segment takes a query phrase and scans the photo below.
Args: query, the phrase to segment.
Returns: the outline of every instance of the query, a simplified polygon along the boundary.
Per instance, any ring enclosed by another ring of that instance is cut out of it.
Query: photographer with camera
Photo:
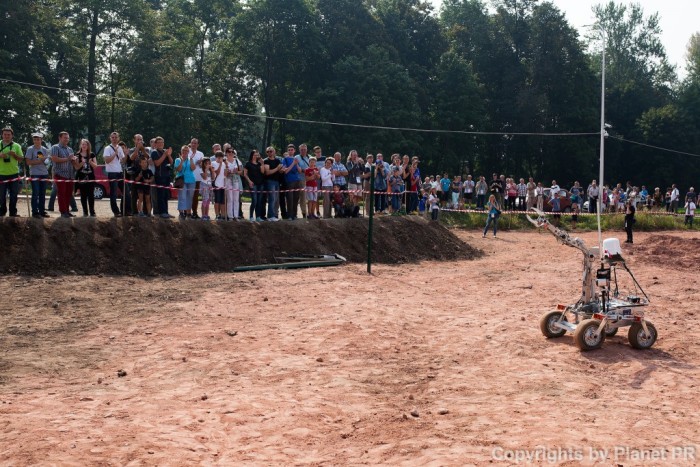
[[[17,211],[17,200],[20,184],[18,179],[19,175],[19,162],[23,160],[23,153],[20,145],[13,141],[14,133],[12,129],[8,127],[2,130],[2,141],[0,145],[0,217],[4,216],[8,213],[7,204],[7,195],[9,191],[10,200],[9,205],[9,213],[10,217],[20,217]]]

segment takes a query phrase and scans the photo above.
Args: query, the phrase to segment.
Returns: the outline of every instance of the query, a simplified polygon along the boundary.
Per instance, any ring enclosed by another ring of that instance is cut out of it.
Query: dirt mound
[[[368,223],[366,219],[341,219],[268,223],[233,222],[225,223],[178,222],[138,218],[104,219],[85,218],[49,220],[4,218],[0,224],[0,240],[3,246],[0,258],[0,271],[4,273],[47,274],[51,273],[165,275],[230,271],[236,266],[274,263],[274,257],[284,254],[341,254],[351,262],[366,262]],[[482,255],[438,223],[414,217],[384,217],[375,220],[373,262],[390,264],[431,260],[469,259]]]
[[[700,238],[683,238],[675,236],[663,234],[652,234],[647,240],[636,248],[640,259],[646,262],[673,269],[684,270],[691,269],[695,270],[700,262]]]

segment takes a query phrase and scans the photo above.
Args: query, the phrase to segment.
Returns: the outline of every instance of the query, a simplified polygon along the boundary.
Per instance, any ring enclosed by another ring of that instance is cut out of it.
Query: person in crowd
[[[536,191],[537,185],[534,181],[533,177],[529,177],[528,182],[526,186],[527,205],[526,210],[529,212],[536,203]]]
[[[436,188],[436,192],[439,199],[439,206],[443,208],[447,207],[447,205],[451,197],[450,193],[451,189],[451,181],[448,174],[444,172],[443,176],[435,180],[437,181]],[[430,190],[428,194],[433,193]]]
[[[75,170],[74,163],[77,159],[72,149],[68,146],[70,138],[69,134],[64,131],[59,133],[59,143],[51,147],[51,156],[53,164],[54,176],[57,186],[57,197],[59,206],[59,210],[62,218],[70,218],[75,216],[69,212],[71,195],[73,191]]]
[[[596,180],[593,180],[587,190],[587,196],[589,201],[589,205],[588,209],[589,213],[596,213],[598,206],[597,206],[600,193],[597,184]]]
[[[543,211],[544,207],[544,200],[545,196],[544,187],[543,187],[541,182],[538,182],[535,190],[536,202],[536,208],[541,211]]]
[[[19,162],[23,161],[24,155],[21,146],[13,140],[14,136],[14,132],[12,128],[7,127],[2,130],[2,142],[0,142],[0,217],[4,217],[8,212],[7,198],[9,197],[9,217],[20,217],[17,208],[17,200],[20,186],[19,175]]]
[[[561,214],[561,201],[559,191],[558,189],[554,194],[554,197],[549,199],[547,202],[551,207],[552,209],[553,218],[555,225],[558,225],[560,220]]]
[[[306,193],[305,197],[308,203],[307,218],[310,219],[320,219],[315,215],[316,211],[316,205],[318,201],[318,182],[320,178],[320,174],[319,170],[316,166],[316,158],[311,156],[308,160],[308,166],[304,172],[306,187],[305,189]]]
[[[310,166],[310,157],[308,153],[308,148],[307,144],[303,143],[299,147],[299,153],[294,157],[297,161],[297,165],[301,171],[300,174],[304,186],[307,186],[304,173]],[[308,201],[306,197],[307,192],[304,188],[299,191],[299,203],[303,218],[306,218],[310,214],[314,214],[314,212],[308,212]],[[318,187],[315,194],[318,195],[317,191]]]
[[[633,244],[633,227],[636,222],[635,215],[636,210],[632,202],[628,202],[626,205],[626,209],[624,221],[625,223],[625,230],[627,234],[627,238],[625,243]]]
[[[687,198],[684,208],[685,210],[685,219],[684,224],[691,228],[693,227],[694,214],[696,209],[696,198]]]
[[[325,167],[325,161],[327,158],[323,156],[322,149],[320,146],[315,146],[313,149],[313,154],[317,161],[316,164],[317,168],[319,168],[319,171]],[[320,201],[323,196],[322,192],[319,191],[317,203],[316,202],[317,211],[315,214],[317,218],[321,218],[320,205]],[[319,186],[322,187],[322,181],[323,180],[319,181]],[[332,185],[330,185],[328,190],[332,190]],[[322,188],[319,189],[322,190]]]
[[[159,136],[155,138],[153,151],[152,149],[150,158],[153,162],[155,169],[154,175],[155,177],[155,183],[158,187],[157,193],[158,211],[158,215],[162,218],[174,218],[168,212],[168,202],[170,195],[171,169],[173,162],[171,146],[166,151],[164,148],[165,143],[163,138]]]
[[[45,203],[48,174],[48,169],[46,162],[50,153],[49,149],[43,146],[43,135],[35,132],[32,136],[33,145],[27,148],[25,155],[25,161],[29,168],[29,174],[32,179],[31,182],[32,196],[31,200],[32,218],[49,218],[50,216],[46,211]]]
[[[122,164],[126,158],[122,148],[119,145],[119,133],[113,131],[110,135],[110,144],[104,148],[103,156],[105,163],[105,171],[109,180],[110,200],[110,206],[113,213],[114,217],[122,217],[122,212],[117,201],[118,191],[123,182]]]
[[[552,184],[550,188],[550,199],[553,199],[555,196],[555,194],[559,193],[561,189],[556,180],[552,180]]]
[[[486,195],[490,187],[488,186],[484,176],[483,175],[479,177],[479,180],[475,187],[475,191],[477,196],[476,209],[485,210],[486,199]]]
[[[501,214],[501,206],[498,202],[496,198],[495,194],[490,194],[486,208],[488,213],[487,220],[485,227],[483,231],[483,238],[485,238],[488,231],[491,225],[493,225],[493,237],[495,238],[497,234],[497,228],[498,220]]]
[[[334,182],[333,167],[333,159],[329,157],[324,160],[324,164],[319,171],[321,183],[321,189],[323,196],[323,218],[328,219],[332,217],[332,195]]]
[[[354,205],[359,207],[359,203],[362,198],[362,183],[364,171],[364,164],[360,159],[356,150],[350,150],[349,159],[346,165],[348,176],[348,189]]]
[[[418,211],[419,215],[424,216],[426,215],[428,207],[428,202],[429,192],[433,190],[437,191],[437,187],[433,187],[428,184],[423,186],[427,188],[420,188],[420,197],[418,205]]]
[[[525,182],[524,178],[519,178],[519,182],[516,186],[518,201],[518,210],[524,211],[526,207],[527,192],[528,190],[527,185]]]
[[[275,222],[279,220],[277,216],[277,198],[279,194],[279,172],[280,174],[283,167],[281,162],[276,156],[276,151],[274,147],[270,146],[266,150],[267,157],[264,161],[264,171],[266,186],[268,207],[267,212],[267,220],[271,222]]]
[[[249,221],[261,222],[265,216],[264,211],[264,202],[263,197],[265,189],[265,180],[263,172],[263,164],[262,157],[257,149],[252,149],[248,162],[244,165],[243,172],[243,176],[249,188],[251,196],[251,201],[249,213]]]
[[[215,158],[214,162],[211,162],[212,184],[213,196],[214,200],[215,220],[220,221],[225,220],[226,213],[225,170],[224,152],[220,150],[215,153]]]
[[[338,185],[341,192],[345,192],[348,188],[348,184],[346,178],[348,175],[348,171],[346,166],[342,162],[342,155],[340,152],[336,152],[333,157],[332,171],[334,179],[334,185]]]
[[[150,152],[144,145],[144,140],[142,134],[135,134],[133,138],[134,146],[128,150],[126,162],[126,176],[128,180],[135,181],[135,177],[141,172],[141,168],[140,159],[146,159],[149,163],[150,156]],[[137,201],[141,190],[135,185],[127,184],[127,190],[129,191],[131,203],[130,202],[129,212],[133,213],[137,213],[140,211],[137,206]]]
[[[417,158],[414,158],[411,162],[409,169],[409,193],[407,210],[407,214],[416,213],[419,206],[419,197],[421,186],[421,175],[418,166],[419,162]]]
[[[227,220],[238,220],[240,212],[240,203],[241,191],[243,187],[241,176],[243,173],[243,166],[241,162],[237,157],[237,153],[235,149],[229,146],[225,150],[225,174],[226,210]]]
[[[577,224],[578,220],[578,216],[580,212],[580,205],[578,202],[574,202],[571,206],[571,227],[572,229],[576,229]]]
[[[612,190],[611,208],[612,206],[611,212],[620,211],[620,209],[624,207],[620,198],[620,193],[617,187]]]
[[[501,181],[496,173],[492,173],[492,180],[489,186],[490,193],[494,195],[499,206],[503,206],[503,198],[505,186],[501,184]]]
[[[438,215],[440,207],[439,203],[439,199],[436,192],[436,188],[432,188],[431,193],[428,199],[428,203],[430,208],[431,220],[436,221],[438,220]]]
[[[124,155],[122,163],[122,177],[119,183],[119,188],[122,194],[120,204],[120,211],[123,216],[133,216],[133,211],[131,208],[131,187],[127,180],[129,180],[128,175],[126,172],[127,165],[129,161],[129,149],[126,143],[120,140],[118,145]]]
[[[515,210],[516,201],[518,192],[517,189],[517,185],[513,178],[507,178],[506,183],[507,200],[506,209],[511,211]]]
[[[661,195],[661,188],[658,187],[654,188],[654,192],[651,196],[651,208],[654,210],[659,210],[664,203],[664,197],[662,193]]]
[[[213,192],[212,188],[213,184],[213,176],[211,166],[211,160],[207,158],[203,158],[200,165],[200,190],[202,214],[201,219],[204,221],[210,221],[209,211],[211,200],[213,196]]]
[[[401,195],[403,180],[400,174],[400,168],[396,166],[392,165],[392,172],[389,178],[388,183],[391,199],[391,207],[392,213],[398,213],[401,208]]]
[[[134,192],[137,193],[137,211],[139,217],[150,217],[151,207],[151,200],[150,196],[151,192],[151,185],[155,182],[155,177],[149,166],[149,158],[139,157],[139,170],[134,177],[134,181],[137,182],[134,186]]]
[[[190,158],[194,163],[196,168],[194,172],[195,180],[195,185],[192,200],[192,219],[198,220],[200,217],[198,211],[200,193],[201,177],[201,163],[204,158],[204,154],[198,150],[199,144],[199,140],[196,138],[192,138],[189,143],[190,153]]]
[[[388,189],[388,175],[383,161],[377,160],[375,167],[375,178],[374,182],[375,198],[375,212],[382,214],[386,214],[387,204],[387,197],[386,193]]]
[[[451,205],[453,209],[460,209],[460,197],[462,189],[462,180],[460,175],[456,175],[453,180],[451,187],[451,200],[452,204]]]
[[[95,178],[95,172],[97,165],[96,155],[93,153],[90,141],[86,139],[81,139],[80,146],[75,165],[77,182],[75,188],[80,191],[80,199],[84,217],[96,217],[94,201]]]
[[[582,204],[583,202],[582,195],[583,197],[583,190],[578,181],[575,181],[574,184],[569,191],[571,192],[572,198],[572,203],[575,202],[578,204]]]
[[[672,191],[671,187],[667,187],[666,194],[665,192],[664,199],[665,209],[667,212],[671,212],[672,192]]]
[[[646,207],[647,211],[651,209],[651,201],[648,190],[647,190],[646,186],[642,185],[640,192],[640,202],[643,207]]]
[[[691,200],[694,202],[698,201],[697,200],[697,195],[694,189],[694,187],[690,187],[688,192],[685,197],[685,201]]]
[[[192,206],[194,191],[196,185],[195,178],[196,165],[193,160],[194,154],[192,154],[188,145],[181,146],[180,156],[175,161],[174,168],[177,174],[183,177],[184,185],[180,191],[178,197],[178,208],[180,220],[192,219]]]
[[[287,148],[287,153],[282,161],[283,166],[282,170],[286,184],[286,206],[287,216],[289,220],[296,220],[299,210],[300,192],[305,189],[305,182],[303,172],[295,155],[295,145],[291,144]]]
[[[332,201],[335,213],[335,218],[340,218],[345,217],[344,208],[344,199],[343,194],[340,190],[340,185],[334,184],[333,187],[332,197]]]
[[[464,206],[468,209],[472,209],[472,202],[474,201],[475,185],[476,185],[473,179],[471,174],[468,174],[463,184],[463,196]]]
[[[674,215],[677,211],[679,202],[680,193],[676,185],[677,184],[673,184],[672,183],[670,212],[674,213]]]

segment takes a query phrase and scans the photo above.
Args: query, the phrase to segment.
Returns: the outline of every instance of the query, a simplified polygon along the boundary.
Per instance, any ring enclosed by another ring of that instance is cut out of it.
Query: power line
[[[625,139],[621,137],[617,136],[608,136],[611,138],[624,142],[637,145],[655,149],[668,152],[695,157],[700,157],[699,154],[690,153],[662,147],[652,145],[640,142]]]
[[[600,132],[577,132],[567,133],[545,132],[498,132],[455,130],[444,130],[396,127],[347,123],[333,122],[252,114],[222,110],[218,110],[152,101],[113,96],[102,93],[90,93],[83,91],[19,81],[6,78],[0,78],[0,82],[9,83],[38,88],[49,89],[77,94],[90,95],[123,101],[178,109],[237,116],[259,119],[321,125],[342,126],[346,127],[370,129],[400,131],[441,134],[453,134],[495,136],[541,136],[564,137],[598,136]]]

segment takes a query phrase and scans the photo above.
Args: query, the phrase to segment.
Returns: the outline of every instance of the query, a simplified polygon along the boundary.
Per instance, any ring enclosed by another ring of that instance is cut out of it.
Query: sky
[[[700,31],[700,24],[698,20],[700,16],[700,0],[636,0],[642,7],[646,16],[658,12],[660,17],[660,24],[662,31],[661,38],[665,46],[669,61],[677,66],[677,72],[681,78],[685,76],[685,59],[688,42],[692,34]],[[592,10],[593,5],[607,2],[600,0],[549,0],[565,13],[568,22],[577,28],[582,36],[586,33],[582,26],[595,22]],[[441,4],[441,0],[430,0],[438,9]],[[616,0],[620,3],[629,4],[629,1]]]

